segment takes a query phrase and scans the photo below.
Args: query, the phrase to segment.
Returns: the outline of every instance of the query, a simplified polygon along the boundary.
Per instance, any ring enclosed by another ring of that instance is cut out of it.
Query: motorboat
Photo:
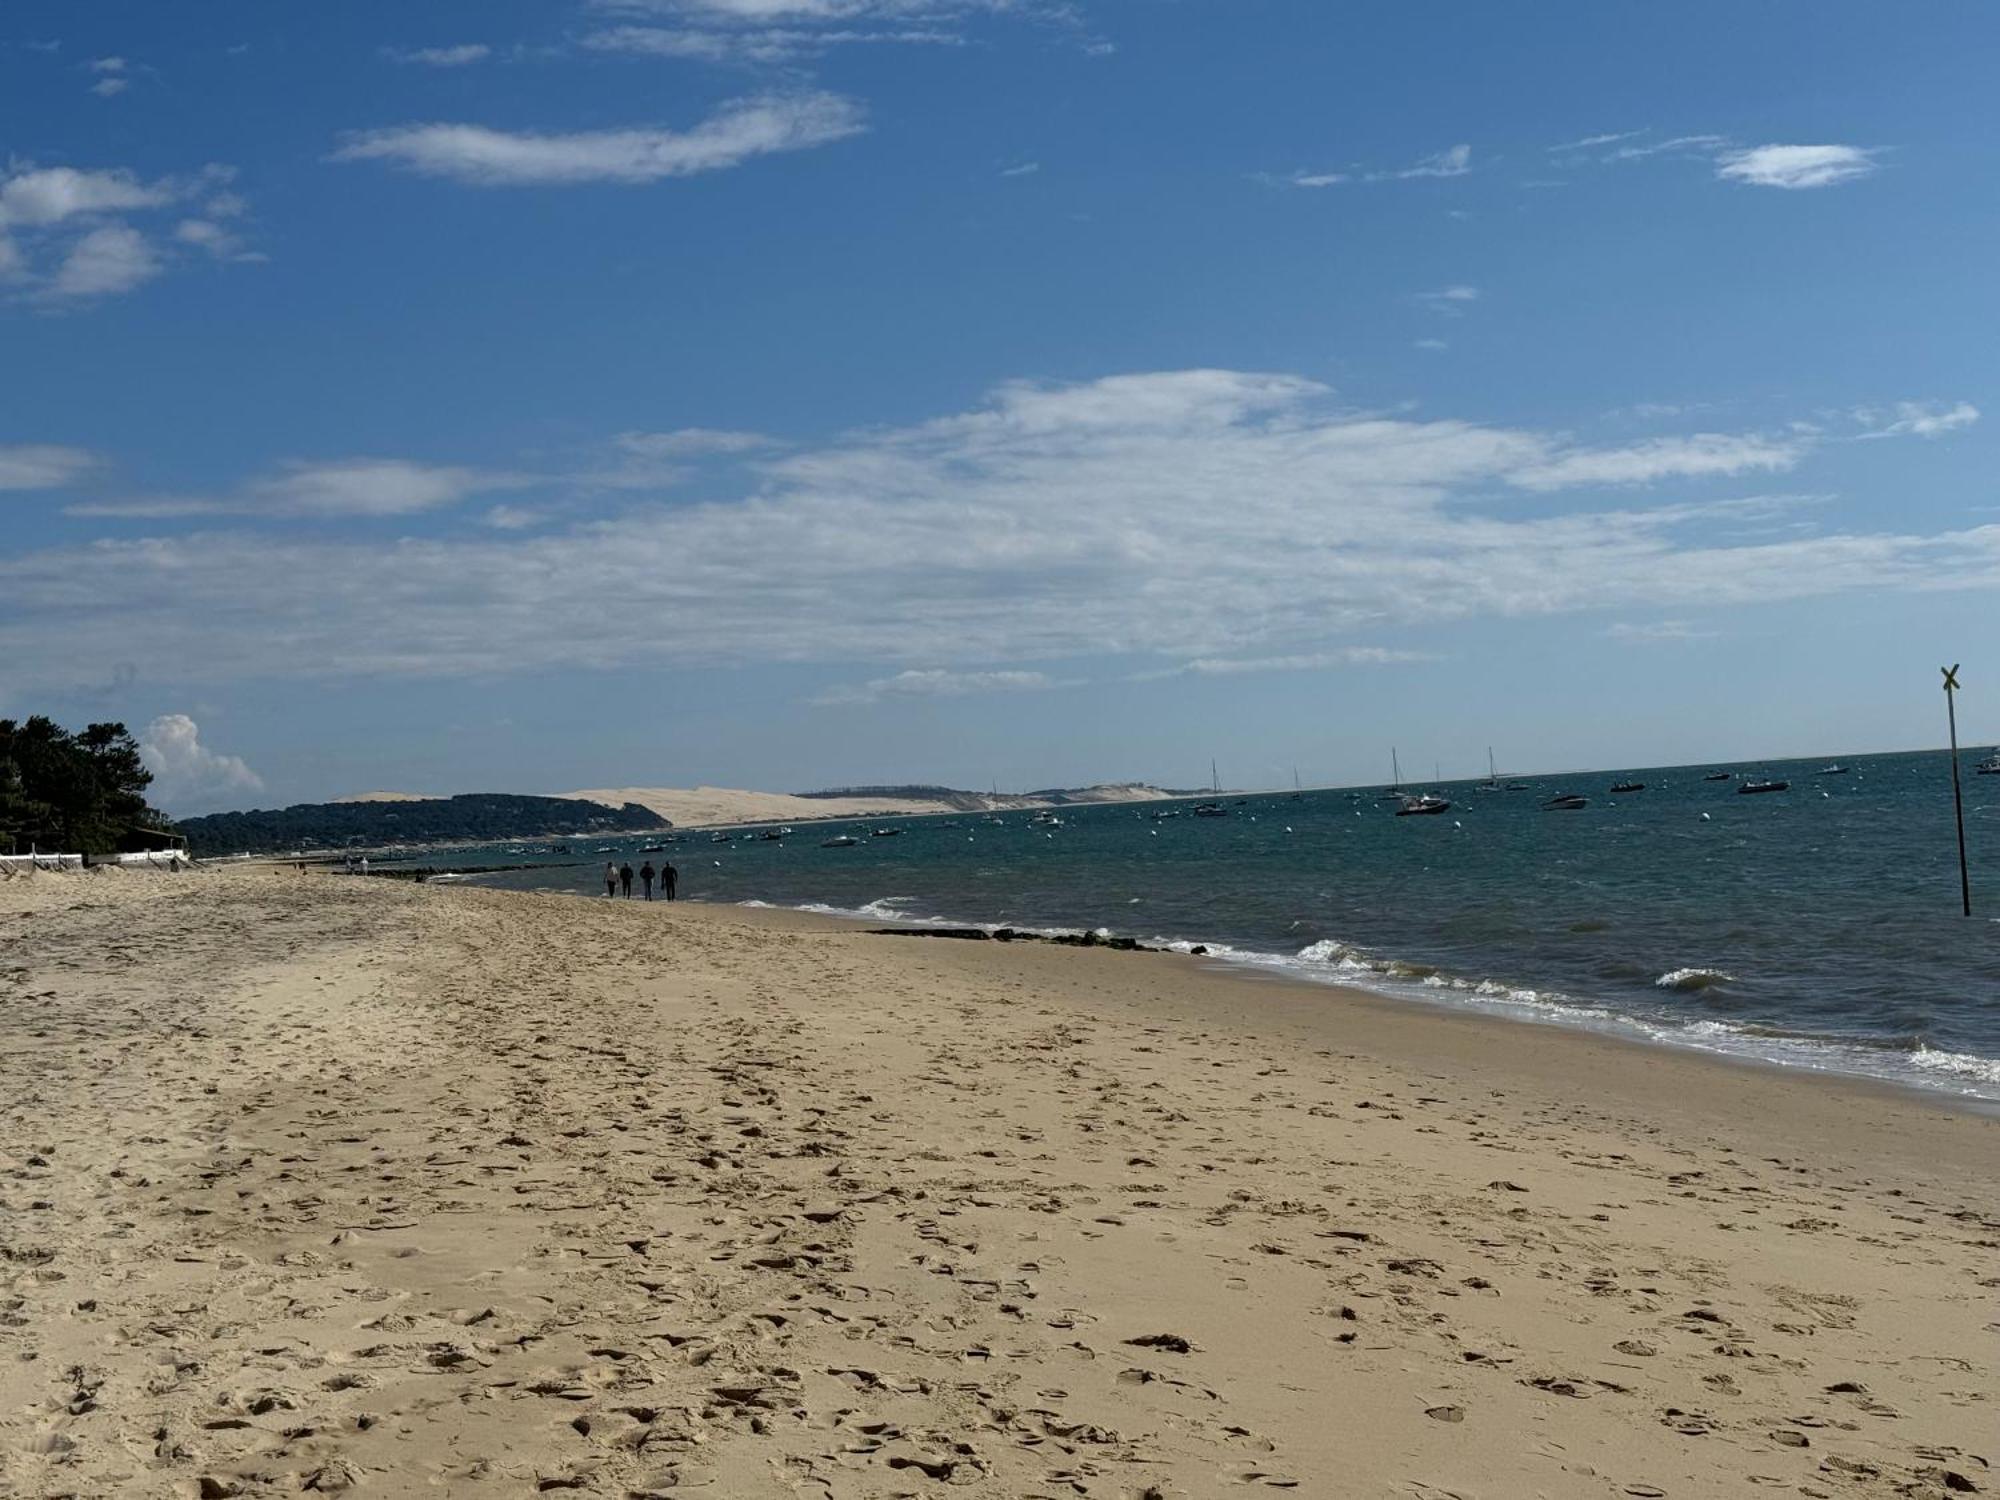
[[[1542,805],[1543,810],[1580,810],[1588,806],[1589,799],[1582,794],[1562,793],[1547,799]]]
[[[1157,821],[1178,818],[1182,816],[1182,810],[1177,809],[1156,810],[1149,815],[1152,820]]]
[[[1449,799],[1433,794],[1418,794],[1404,796],[1395,813],[1398,817],[1442,814],[1453,805]]]
[[[1735,773],[1728,771],[1715,771],[1705,775],[1702,779],[1709,782],[1729,781],[1733,779]]]
[[[1822,767],[1813,773],[1816,776],[1828,776],[1849,774],[1849,768],[1836,762]]]
[[[1194,806],[1191,810],[1192,817],[1216,818],[1229,816],[1227,809],[1218,802],[1204,802]]]
[[[849,835],[840,835],[822,842],[820,848],[840,848],[858,846],[859,840]]]
[[[904,831],[900,828],[877,828],[871,831],[871,837],[878,838],[884,838],[898,836]]]
[[[1739,784],[1737,789],[1739,794],[1756,794],[1789,791],[1789,782],[1784,780],[1747,780]]]
[[[1061,818],[1052,812],[1046,811],[1039,811],[1029,818],[1029,825],[1033,827],[1049,828],[1063,826]]]
[[[1646,784],[1642,782],[1632,781],[1622,781],[1611,786],[1610,791],[1613,794],[1636,793],[1645,790]]]
[[[1975,768],[1976,774],[2000,774],[2000,749],[1996,751]]]

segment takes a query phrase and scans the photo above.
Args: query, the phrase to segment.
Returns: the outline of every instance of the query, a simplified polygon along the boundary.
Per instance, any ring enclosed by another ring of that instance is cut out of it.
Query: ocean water
[[[1223,796],[1228,817],[1154,819],[1170,803],[1061,808],[1062,827],[1035,828],[1024,813],[803,824],[781,842],[682,833],[670,850],[685,899],[800,907],[905,922],[976,923],[1048,930],[1094,929],[1182,947],[1205,944],[1217,960],[1532,1021],[1576,1025],[1801,1068],[1848,1072],[2000,1103],[2000,777],[1971,775],[1977,755],[1962,756],[1975,917],[1961,918],[1947,755],[1919,753],[1854,758],[1846,775],[1815,775],[1821,760],[1523,777],[1527,790],[1480,792],[1469,782],[1435,787],[1455,802],[1442,816],[1396,818],[1378,789]],[[640,860],[641,839],[573,841],[571,855],[541,855],[537,844],[454,850],[430,864],[547,860],[539,868],[473,877],[486,885],[599,893],[605,858]],[[1790,779],[1789,792],[1743,796],[1738,781],[1754,774]],[[1590,797],[1583,811],[1543,811],[1543,799],[1562,790]],[[1647,789],[1614,796],[1608,787],[1629,778]],[[859,837],[855,847],[821,847],[839,832]],[[1732,769],[1738,780],[1703,781],[1711,769]]]

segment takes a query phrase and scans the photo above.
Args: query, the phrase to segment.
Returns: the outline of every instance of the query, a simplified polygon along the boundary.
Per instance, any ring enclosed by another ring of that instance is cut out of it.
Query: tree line
[[[31,847],[50,852],[101,854],[158,844],[144,835],[172,831],[173,821],[146,801],[152,779],[137,744],[122,722],[95,723],[71,733],[43,715],[20,721],[0,719],[0,852],[27,853]]]
[[[617,808],[577,799],[501,794],[464,794],[448,798],[293,805],[282,809],[229,812],[184,819],[179,826],[195,854],[254,853],[460,841],[489,842],[544,836],[601,835],[657,830],[670,824],[651,809],[631,802]]]

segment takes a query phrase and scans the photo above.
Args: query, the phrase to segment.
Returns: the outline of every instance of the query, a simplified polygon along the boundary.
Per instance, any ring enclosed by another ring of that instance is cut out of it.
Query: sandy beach
[[[0,1493],[27,1497],[361,1495],[1204,1497],[1274,1487],[1316,1497],[1945,1496],[2000,1488],[2000,1121],[1924,1097],[1234,974],[1176,956],[890,937],[792,913],[594,900],[243,868],[189,875],[40,876],[0,887]]]

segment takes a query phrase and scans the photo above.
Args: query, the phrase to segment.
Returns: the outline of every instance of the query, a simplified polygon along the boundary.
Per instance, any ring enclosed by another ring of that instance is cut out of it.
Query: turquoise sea
[[[1225,817],[1193,817],[1186,802],[1058,808],[1060,827],[1034,826],[1025,812],[801,824],[781,840],[680,830],[670,848],[685,899],[807,908],[886,920],[1102,931],[1185,948],[1203,944],[1217,960],[1538,1022],[1577,1025],[1797,1067],[1847,1072],[2000,1102],[2000,777],[1971,774],[1984,751],[1962,755],[1975,918],[1962,918],[1947,755],[1933,752],[1843,758],[1844,774],[1818,774],[1824,759],[1516,777],[1522,790],[1483,791],[1468,781],[1427,788],[1453,800],[1443,815],[1399,818],[1377,788],[1221,795]],[[423,856],[436,866],[531,862],[537,867],[469,878],[498,887],[570,890],[599,898],[605,859],[640,861],[645,838],[572,842],[567,854],[519,843]],[[1789,791],[1746,796],[1737,789],[1746,778],[1789,779]],[[1565,790],[1589,797],[1581,811],[1544,811],[1544,800]],[[858,839],[851,847],[821,847],[840,833]],[[1611,793],[1621,781],[1644,782],[1643,792]]]

